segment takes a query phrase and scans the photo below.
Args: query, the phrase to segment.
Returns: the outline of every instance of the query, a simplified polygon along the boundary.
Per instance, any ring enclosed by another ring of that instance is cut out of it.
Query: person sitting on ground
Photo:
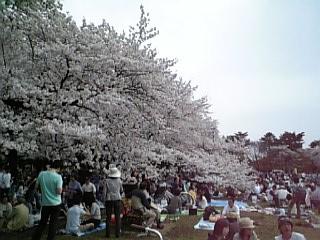
[[[12,205],[8,200],[8,196],[4,195],[0,203],[0,218],[6,218],[11,214],[12,210]]]
[[[229,223],[227,219],[220,219],[215,222],[214,229],[212,233],[213,234],[208,234],[208,240],[222,240],[226,239],[227,234],[228,236],[229,230]]]
[[[70,208],[68,210],[67,214],[66,233],[69,234],[73,234],[77,235],[82,232],[84,232],[95,227],[93,223],[84,224],[81,224],[81,217],[86,216],[90,217],[90,212],[86,209],[80,206],[80,202],[81,202],[79,197],[75,197],[77,198],[74,198],[74,205]]]
[[[180,177],[181,176],[177,176],[174,178],[174,182],[172,183],[171,190],[171,191],[174,195],[176,191],[180,193],[183,189],[182,181]]]
[[[13,208],[12,212],[9,216],[8,215],[6,228],[10,231],[17,231],[22,229],[27,225],[29,217],[29,210],[27,206],[26,207],[26,202],[24,198],[18,198],[17,201],[17,205]]]
[[[236,195],[236,191],[233,187],[229,186],[226,188],[226,196],[227,198],[232,197],[234,197]]]
[[[210,188],[212,190],[210,186],[209,188],[206,184],[203,188],[203,194],[205,197],[207,201],[207,203],[211,203],[211,199],[212,195],[210,192]]]
[[[203,220],[212,222],[216,222],[217,220],[221,218],[220,212],[217,210],[216,210],[214,206],[207,206],[204,210],[203,216]]]
[[[200,190],[199,192],[197,206],[201,209],[205,209],[208,205],[207,199],[205,198],[203,190]]]
[[[197,202],[196,201],[197,196],[196,189],[196,188],[194,184],[191,184],[189,188],[189,192],[188,192],[192,198],[193,199],[193,203]]]
[[[253,230],[255,228],[252,220],[248,217],[243,217],[245,218],[240,218],[239,223],[239,225],[240,231],[234,235],[233,240],[258,240],[258,238],[256,234]]]
[[[234,235],[240,231],[239,218],[238,214],[237,214],[234,212],[229,212],[226,216],[226,217],[229,222],[229,232],[227,236],[226,235],[226,240],[233,240]]]
[[[253,190],[253,194],[257,196],[258,197],[261,193],[261,187],[259,182],[257,181],[255,185]]]
[[[9,172],[9,168],[8,166],[4,166],[0,176],[1,176],[0,181],[0,196],[2,197],[4,195],[8,195],[10,194],[11,184],[11,173]]]
[[[133,190],[131,199],[132,209],[141,212],[143,217],[145,221],[144,225],[151,227],[155,222],[157,223],[157,227],[161,229],[163,226],[160,222],[160,212],[157,210],[151,207],[151,203],[148,200],[144,192],[146,188],[146,183],[142,182],[139,189],[137,189]]]
[[[25,194],[25,188],[23,184],[19,185],[19,186],[16,192],[16,198],[23,198]]]
[[[276,185],[273,185],[272,188],[269,193],[272,197],[273,198],[273,202],[275,207],[278,208],[280,207],[278,194],[277,187]]]
[[[230,196],[228,200],[228,203],[224,208],[222,212],[222,215],[225,216],[229,213],[231,212],[235,212],[240,218],[240,212],[239,208],[235,203],[235,198],[234,196]]]
[[[181,199],[179,195],[180,195],[180,192],[179,191],[175,191],[174,193],[174,197],[172,198],[171,199],[168,206],[167,205],[167,210],[169,214],[174,214],[178,212],[181,213],[182,207],[182,203]]]
[[[305,236],[302,234],[295,232],[293,232],[293,224],[290,218],[289,218],[285,216],[280,216],[278,219],[278,229],[280,233],[281,234],[277,236],[276,235],[275,240],[306,240]]]
[[[94,228],[96,228],[100,225],[101,221],[101,214],[100,207],[97,203],[96,198],[95,196],[92,196],[92,199],[89,201],[92,202],[90,210],[90,218],[87,220],[83,222],[83,224],[87,224],[92,223],[94,224]]]
[[[12,211],[12,206],[10,202],[8,201],[8,197],[5,195],[4,195],[1,202],[0,203],[0,229],[2,229],[3,225],[8,221],[8,217],[11,215]]]
[[[171,197],[172,199],[174,195],[167,189],[167,185],[164,181],[163,183],[160,183],[158,188],[155,193],[154,198],[155,203],[159,203],[162,207],[166,207],[170,201]]]

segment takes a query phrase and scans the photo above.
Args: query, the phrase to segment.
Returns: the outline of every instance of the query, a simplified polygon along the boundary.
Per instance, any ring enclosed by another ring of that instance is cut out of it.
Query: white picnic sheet
[[[215,229],[214,228],[215,223],[213,222],[211,222],[203,220],[203,218],[201,218],[199,222],[195,225],[194,224],[194,229],[203,230],[211,231]]]

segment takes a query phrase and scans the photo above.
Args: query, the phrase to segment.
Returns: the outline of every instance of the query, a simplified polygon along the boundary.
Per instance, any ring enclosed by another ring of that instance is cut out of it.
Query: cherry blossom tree
[[[17,7],[9,6],[0,13],[0,100],[0,147],[5,151],[15,148],[19,155],[31,157],[42,156],[56,160],[63,160],[65,164],[78,167],[83,163],[97,169],[105,168],[108,163],[120,163],[125,177],[132,167],[144,169],[148,174],[157,177],[173,174],[182,166],[185,170],[195,172],[198,180],[213,181],[221,185],[231,184],[244,188],[250,184],[247,174],[251,169],[248,165],[246,148],[238,142],[229,143],[219,136],[216,121],[212,118],[206,98],[194,99],[195,88],[177,76],[173,71],[175,60],[157,57],[157,51],[153,49],[150,40],[158,34],[157,28],[149,28],[149,17],[141,6],[141,17],[136,27],[131,27],[128,33],[117,33],[114,28],[104,21],[99,25],[87,24],[84,19],[82,26],[78,27],[71,17],[61,12],[61,5],[52,1],[45,5],[42,1],[37,1],[30,5]],[[167,162],[171,167],[161,167],[162,162]]]

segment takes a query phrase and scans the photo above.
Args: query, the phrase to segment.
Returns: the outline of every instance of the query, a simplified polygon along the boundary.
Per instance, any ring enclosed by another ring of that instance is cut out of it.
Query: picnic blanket
[[[91,230],[89,230],[85,232],[79,232],[76,234],[72,234],[70,235],[75,236],[82,237],[90,234],[93,233],[104,230],[105,228],[106,230],[106,223],[100,223],[100,225],[98,227]],[[67,234],[65,230],[66,229],[62,229],[58,232],[61,234]]]
[[[213,231],[214,229],[214,227],[215,223],[213,222],[211,222],[203,220],[203,218],[201,218],[199,222],[195,225],[194,224],[194,229],[202,230]]]
[[[228,204],[228,200],[213,200],[209,203],[207,204],[210,206],[219,207],[223,207],[227,205]],[[242,209],[246,209],[248,207],[247,203],[240,201],[235,201],[235,204],[239,207],[240,211]]]
[[[104,230],[105,228],[106,230],[106,223],[100,223],[100,225],[98,227],[88,231],[79,233],[78,232],[77,236],[81,237],[89,234]]]

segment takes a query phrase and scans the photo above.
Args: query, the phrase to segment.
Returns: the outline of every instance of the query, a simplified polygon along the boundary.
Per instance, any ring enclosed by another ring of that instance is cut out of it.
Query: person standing
[[[38,227],[35,231],[32,237],[32,240],[40,240],[42,234],[47,224],[49,218],[50,218],[49,225],[49,229],[47,237],[47,240],[53,240],[55,236],[56,232],[56,228],[58,216],[60,211],[60,206],[62,202],[61,200],[62,186],[63,181],[61,176],[58,172],[60,168],[60,161],[51,161],[48,170],[40,172],[36,182],[36,188],[40,187],[41,191],[41,196],[42,200],[41,205],[42,205],[40,222]]]
[[[300,219],[301,215],[301,205],[305,203],[306,191],[301,185],[299,182],[299,178],[297,177],[295,177],[293,178],[294,184],[292,188],[292,198],[289,204],[288,209],[288,217],[291,218],[291,211],[295,203],[296,206],[297,212],[296,218],[299,219]]]
[[[92,203],[92,200],[95,198],[96,194],[96,188],[94,184],[90,181],[90,177],[86,177],[86,180],[82,187],[83,193],[83,202],[84,202],[86,207],[90,207]]]
[[[106,214],[106,238],[110,237],[110,223],[111,219],[112,211],[114,211],[116,224],[116,238],[120,237],[121,224],[120,213],[121,199],[121,195],[123,191],[123,188],[122,183],[120,178],[121,174],[119,170],[117,169],[115,165],[111,164],[110,163],[108,177],[106,181]]]

